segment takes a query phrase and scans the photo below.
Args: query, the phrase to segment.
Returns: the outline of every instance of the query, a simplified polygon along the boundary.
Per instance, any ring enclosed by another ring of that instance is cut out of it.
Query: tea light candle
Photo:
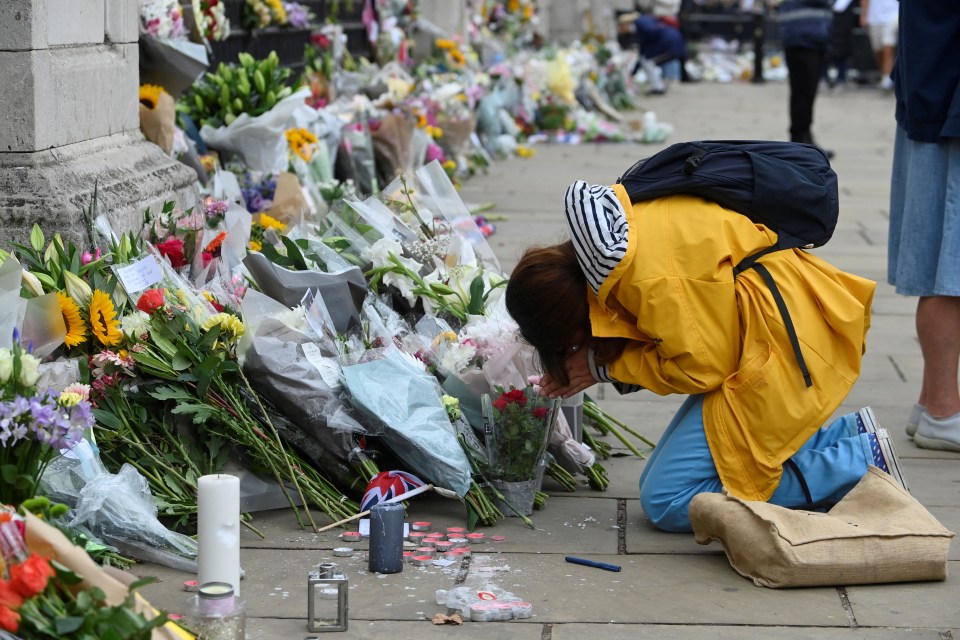
[[[429,531],[431,527],[431,523],[428,521],[418,521],[411,524],[412,531],[419,532],[425,532]]]
[[[433,557],[428,555],[419,555],[412,557],[410,561],[413,566],[427,566],[433,561]]]
[[[417,555],[416,552],[412,551],[404,551],[402,554],[403,560],[404,562],[409,563],[413,557]]]
[[[198,480],[197,506],[198,510],[198,582],[201,586],[210,583],[225,583],[232,587],[232,596],[240,596],[240,477],[224,474],[201,476]]]
[[[435,541],[435,547],[438,552],[442,552],[447,551],[453,548],[453,543],[448,541]]]
[[[416,543],[420,543],[426,536],[426,534],[422,532],[411,532],[408,537],[409,541]]]
[[[455,537],[462,538],[466,533],[466,529],[462,527],[447,527],[446,530],[448,537]]]
[[[450,551],[457,553],[463,557],[467,557],[471,555],[471,551],[469,547],[455,547]]]
[[[198,603],[201,614],[208,616],[225,616],[231,614],[234,608],[234,591],[230,584],[219,582],[201,584],[198,591],[199,599]]]
[[[423,546],[418,548],[415,550],[417,555],[424,555],[431,556],[435,555],[436,551],[434,547]]]
[[[464,546],[468,544],[468,540],[464,537],[448,537],[448,541],[454,544],[454,546]]]
[[[362,534],[358,531],[349,531],[341,534],[341,538],[345,541],[354,542],[359,542],[362,538]]]
[[[483,542],[485,539],[485,533],[469,533],[465,536],[469,543],[474,543]]]
[[[423,540],[422,539],[421,545],[424,547],[436,548],[437,541],[434,539],[428,538]]]
[[[447,536],[443,533],[438,532],[426,533],[425,539],[442,540],[446,540]]]

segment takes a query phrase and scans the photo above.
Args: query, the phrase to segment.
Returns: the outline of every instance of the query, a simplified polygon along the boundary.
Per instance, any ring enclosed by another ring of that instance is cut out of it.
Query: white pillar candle
[[[223,474],[201,476],[198,480],[198,581],[199,586],[212,582],[223,582],[231,585],[237,597],[240,593],[240,482],[239,477]]]

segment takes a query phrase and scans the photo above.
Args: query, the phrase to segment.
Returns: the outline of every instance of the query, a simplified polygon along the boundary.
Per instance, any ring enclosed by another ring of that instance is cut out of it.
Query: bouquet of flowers
[[[0,584],[0,629],[24,640],[37,640],[51,638],[90,640],[109,638],[120,640],[149,640],[153,637],[193,637],[179,634],[180,630],[169,623],[166,615],[145,615],[138,610],[146,605],[142,600],[137,600],[134,590],[150,580],[134,583],[129,591],[99,571],[80,549],[73,548],[61,533],[30,514],[25,520],[7,506],[0,509],[0,538],[4,569]],[[64,559],[70,567],[53,558],[61,550],[71,557]],[[92,581],[79,573],[78,565],[95,574]]]
[[[39,479],[51,459],[64,449],[70,449],[94,423],[85,385],[75,385],[60,393],[50,390],[38,392],[36,387],[39,377],[39,360],[19,345],[19,336],[15,335],[11,349],[0,348],[0,473],[3,481],[0,485],[0,503],[18,505],[24,500],[34,496]]]
[[[507,503],[508,510],[528,515],[532,512],[534,495],[539,486],[545,466],[545,454],[551,431],[559,410],[559,401],[540,396],[535,386],[528,385],[522,389],[495,387],[496,397],[492,400],[486,393],[482,399],[485,443],[487,451],[490,478],[495,487],[509,499]]]
[[[194,15],[198,28],[204,37],[210,40],[219,41],[225,40],[230,34],[230,24],[225,13],[225,2],[221,0],[192,0]]]
[[[141,31],[155,38],[168,39],[176,39],[185,38],[187,34],[185,27],[181,8],[177,0],[148,0],[141,1],[140,20],[140,27]]]

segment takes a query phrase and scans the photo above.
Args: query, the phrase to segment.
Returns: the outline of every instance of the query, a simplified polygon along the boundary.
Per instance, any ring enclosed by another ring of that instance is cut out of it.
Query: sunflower
[[[99,289],[94,291],[91,297],[89,308],[90,323],[92,332],[99,342],[105,346],[112,346],[119,343],[123,335],[119,328],[119,323],[116,316],[116,310],[109,294]]]
[[[86,326],[80,314],[80,309],[73,299],[63,292],[57,292],[57,298],[60,311],[63,317],[64,324],[66,328],[65,344],[69,347],[73,347],[86,342],[87,338]]]
[[[161,94],[164,93],[164,88],[158,85],[146,84],[140,86],[139,93],[139,103],[151,110],[153,110],[157,108]]]

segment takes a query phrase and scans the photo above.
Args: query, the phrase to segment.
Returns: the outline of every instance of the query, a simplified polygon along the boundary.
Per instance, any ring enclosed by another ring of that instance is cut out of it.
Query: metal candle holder
[[[316,570],[308,573],[308,630],[312,632],[346,631],[348,626],[348,579],[342,572],[338,571],[334,563],[320,563]],[[335,601],[336,611],[332,610]]]

